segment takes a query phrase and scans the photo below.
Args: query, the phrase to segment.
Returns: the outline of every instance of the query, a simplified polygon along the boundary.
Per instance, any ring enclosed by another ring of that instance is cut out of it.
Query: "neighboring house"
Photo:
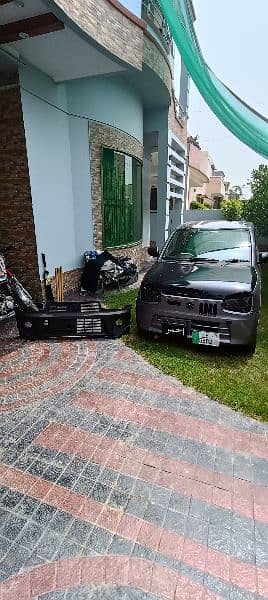
[[[42,272],[41,253],[46,253],[49,270],[52,274],[56,266],[63,266],[65,291],[77,287],[80,278],[83,254],[86,249],[108,247],[115,253],[124,253],[142,263],[151,238],[161,245],[165,240],[169,227],[169,209],[174,210],[183,197],[186,147],[186,116],[188,100],[188,76],[183,67],[181,75],[183,114],[177,114],[172,91],[173,63],[173,46],[169,30],[156,0],[97,0],[1,0],[0,5],[0,125],[1,131],[0,154],[1,243],[13,241],[20,244],[10,255],[10,262],[19,277],[32,293],[40,297]],[[157,152],[157,227],[155,237],[150,234],[150,203],[152,183],[152,157]]]
[[[192,201],[197,201],[205,204],[212,208],[218,209],[225,196],[225,175],[223,171],[219,171],[215,169],[213,162],[208,152],[200,149],[199,144],[195,143],[190,140],[188,143],[188,181],[186,203],[186,210],[190,209]]]

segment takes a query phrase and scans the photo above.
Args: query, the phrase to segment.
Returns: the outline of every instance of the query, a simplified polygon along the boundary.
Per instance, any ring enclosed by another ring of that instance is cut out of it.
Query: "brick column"
[[[14,84],[0,89],[0,204],[1,208],[0,223],[0,244],[18,242],[19,246],[7,253],[6,260],[18,278],[36,299],[41,299],[41,288],[38,267],[36,241],[28,166],[24,127],[19,86]]]

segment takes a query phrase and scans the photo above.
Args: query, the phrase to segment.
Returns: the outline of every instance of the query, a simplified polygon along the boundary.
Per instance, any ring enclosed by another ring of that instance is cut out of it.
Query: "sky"
[[[194,4],[197,18],[195,27],[203,53],[208,64],[220,79],[246,102],[267,117],[268,109],[268,0],[198,0],[194,0]],[[191,135],[198,135],[202,149],[207,150],[213,159],[217,169],[225,172],[227,180],[233,185],[246,185],[253,169],[262,163],[268,164],[263,157],[257,154],[234,137],[219,121],[205,103],[191,81],[190,95],[189,124],[189,131]],[[250,195],[250,188],[245,186],[244,191],[246,195]]]

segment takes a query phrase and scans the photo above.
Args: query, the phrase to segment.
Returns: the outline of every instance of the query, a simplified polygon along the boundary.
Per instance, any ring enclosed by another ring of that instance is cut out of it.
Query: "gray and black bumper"
[[[38,312],[32,312],[16,309],[17,326],[21,337],[32,340],[64,337],[105,338],[119,338],[125,334],[129,333],[130,328],[131,310],[131,305],[126,306],[122,309],[109,309],[103,308],[99,302],[94,301],[88,302],[65,302],[48,304]]]
[[[243,345],[250,345],[255,343],[259,317],[259,313],[253,311],[248,314],[227,313],[219,308],[216,316],[204,315],[200,315],[195,309],[195,301],[192,310],[184,310],[175,306],[171,308],[165,301],[160,303],[146,302],[138,298],[136,308],[137,325],[140,330],[157,334],[177,333],[182,335],[189,340],[191,340],[193,331],[205,331],[218,333],[220,338],[220,344]]]

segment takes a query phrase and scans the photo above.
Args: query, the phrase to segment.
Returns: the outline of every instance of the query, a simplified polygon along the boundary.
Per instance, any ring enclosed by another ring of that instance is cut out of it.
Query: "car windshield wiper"
[[[212,262],[216,263],[220,262],[220,259],[210,258],[200,257],[196,256],[198,257],[195,257],[195,261],[202,262]]]
[[[184,253],[182,252],[175,256],[173,255],[166,255],[161,258],[164,260],[170,260],[174,261],[181,260],[186,260],[184,259],[191,260],[189,261],[195,260],[196,257],[193,254],[189,253]]]
[[[231,259],[226,259],[221,262],[232,263],[248,263],[251,261],[247,259],[238,259],[235,258]]]

